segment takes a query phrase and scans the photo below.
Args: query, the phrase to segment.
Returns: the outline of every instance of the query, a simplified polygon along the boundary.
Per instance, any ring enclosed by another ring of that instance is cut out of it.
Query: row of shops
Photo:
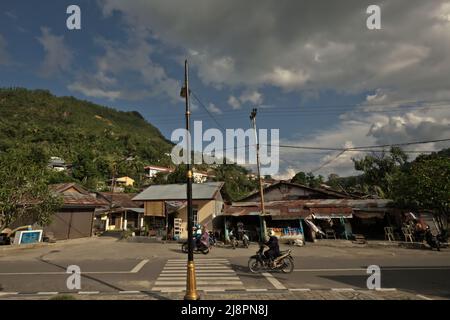
[[[401,223],[401,213],[388,206],[389,201],[382,199],[357,200],[351,199],[312,199],[310,200],[287,200],[266,202],[264,220],[267,228],[271,228],[282,237],[289,239],[295,236],[311,241],[317,238],[350,239],[356,234],[363,234],[369,238],[384,238],[384,226]],[[225,208],[223,215],[223,222],[224,228],[229,228],[238,223],[244,224],[250,237],[256,240],[261,229],[260,216],[261,210],[258,202],[237,202]]]

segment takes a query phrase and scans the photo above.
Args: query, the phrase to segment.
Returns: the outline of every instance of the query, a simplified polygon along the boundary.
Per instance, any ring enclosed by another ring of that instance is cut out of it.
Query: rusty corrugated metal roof
[[[375,208],[381,209],[386,209],[391,201],[386,199],[366,199],[362,200],[346,199],[315,199],[311,200],[293,200],[271,201],[265,202],[266,215],[276,216],[310,218],[313,214],[325,216],[341,216],[343,215],[348,216],[352,214],[354,210],[367,210]],[[236,202],[224,209],[223,215],[236,216],[255,215],[259,215],[261,211],[260,206],[260,202]]]
[[[81,186],[74,183],[64,183],[60,184],[55,184],[49,186],[50,191],[63,197],[63,206],[78,206],[99,207],[107,205],[109,203],[105,200],[98,199],[90,194],[88,190],[85,189]],[[69,190],[73,188],[76,192]]]

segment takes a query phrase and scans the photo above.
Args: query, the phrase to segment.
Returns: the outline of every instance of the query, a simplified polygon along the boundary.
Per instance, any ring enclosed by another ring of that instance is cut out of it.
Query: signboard
[[[41,242],[43,230],[28,230],[26,231],[17,231],[14,238],[14,244],[20,245],[21,244],[29,244]]]

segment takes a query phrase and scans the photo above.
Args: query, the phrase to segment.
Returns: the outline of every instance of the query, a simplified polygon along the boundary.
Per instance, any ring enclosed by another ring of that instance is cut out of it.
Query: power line
[[[207,113],[210,117],[210,118],[214,120],[214,121],[222,130],[226,131],[226,130],[217,120],[210,112],[208,109],[192,90],[191,91],[192,96],[197,100],[197,101],[200,105]]]
[[[304,149],[309,150],[309,149],[314,150],[341,151],[362,151],[366,149],[377,148],[384,148],[388,147],[401,146],[421,144],[425,144],[439,142],[450,141],[450,137],[446,139],[428,140],[424,141],[420,141],[401,143],[389,144],[381,145],[363,146],[347,148],[320,147],[305,146],[285,145],[279,145],[280,149],[281,148]],[[271,146],[271,144],[264,144],[267,146]],[[367,151],[373,151],[372,149]]]

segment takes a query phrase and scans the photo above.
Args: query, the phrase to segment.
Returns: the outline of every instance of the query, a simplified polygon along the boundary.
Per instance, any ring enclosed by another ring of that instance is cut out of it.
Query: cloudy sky
[[[31,5],[32,1],[2,0],[0,6],[0,87],[17,86],[48,89],[58,95],[70,95],[123,110],[138,110],[167,137],[184,124],[183,103],[179,96],[183,78],[183,60],[189,59],[191,67],[191,88],[223,128],[248,128],[251,108],[258,107],[258,128],[280,128],[280,144],[287,145],[342,148],[450,138],[450,2],[442,0],[339,1],[199,0],[135,0],[61,1],[39,0],[39,6]],[[343,175],[354,174],[351,157],[361,157],[365,153],[331,151],[280,149],[280,177],[285,178],[300,170],[326,175],[333,172]],[[66,28],[66,7],[76,3],[81,9],[82,29],[71,31]],[[374,3],[381,7],[381,30],[367,30],[367,7]],[[204,128],[218,127],[217,123],[193,100],[193,119],[203,121]],[[450,146],[448,142],[408,146],[408,151],[431,151]]]

